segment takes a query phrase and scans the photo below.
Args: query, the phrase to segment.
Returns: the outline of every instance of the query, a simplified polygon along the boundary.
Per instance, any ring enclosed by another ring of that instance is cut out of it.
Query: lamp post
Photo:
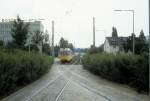
[[[93,17],[93,46],[95,49],[95,17]]]
[[[54,43],[54,21],[52,21],[52,55],[53,59],[55,56]]]
[[[133,39],[133,55],[135,52],[135,42],[134,29],[134,12],[136,11],[132,10],[113,10],[115,11],[122,12],[120,11],[132,12],[133,16],[133,37],[132,35]]]

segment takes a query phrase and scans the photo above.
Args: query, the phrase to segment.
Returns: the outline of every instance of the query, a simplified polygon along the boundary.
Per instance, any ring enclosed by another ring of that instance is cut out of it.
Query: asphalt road
[[[49,73],[33,83],[16,92],[1,101],[149,101],[150,96],[139,94],[130,88],[126,86],[113,83],[105,80],[90,73],[82,68],[82,65],[66,64],[60,64],[57,59],[56,61]]]

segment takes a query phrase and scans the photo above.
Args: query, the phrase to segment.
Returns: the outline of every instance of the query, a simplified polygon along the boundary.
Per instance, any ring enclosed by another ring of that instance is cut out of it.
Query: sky
[[[0,20],[3,19],[7,19],[14,18],[18,15],[23,19],[44,19],[46,20],[42,20],[45,30],[48,30],[51,40],[52,29],[51,31],[52,23],[51,25],[52,20],[54,20],[55,26],[55,44],[59,44],[58,43],[61,37],[63,37],[76,46],[74,47],[81,48],[88,48],[93,42],[93,36],[92,38],[93,33],[92,24],[93,17],[95,17],[96,39],[96,46],[99,46],[104,43],[106,35],[107,36],[111,36],[113,26],[117,28],[118,34],[118,36],[127,36],[131,35],[132,31],[132,13],[130,12],[116,12],[113,10],[120,9],[127,10],[132,8],[135,12],[135,32],[136,36],[138,36],[142,28],[146,36],[148,36],[149,29],[148,22],[148,16],[149,18],[148,11],[148,0],[0,0]]]

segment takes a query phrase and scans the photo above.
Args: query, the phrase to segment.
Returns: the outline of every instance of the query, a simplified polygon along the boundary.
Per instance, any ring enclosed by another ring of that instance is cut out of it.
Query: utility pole
[[[150,17],[149,18],[149,92],[150,90]],[[148,11],[149,17],[150,15],[150,1],[148,0]]]
[[[93,17],[93,47],[95,47],[95,17]]]
[[[54,21],[52,21],[52,57],[54,58],[55,57],[54,46]]]
[[[133,16],[133,55],[135,52],[135,41],[134,28],[134,10],[132,10]]]

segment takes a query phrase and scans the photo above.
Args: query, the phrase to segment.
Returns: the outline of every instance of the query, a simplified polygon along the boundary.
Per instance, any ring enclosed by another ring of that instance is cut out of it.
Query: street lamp
[[[133,16],[133,37],[132,35],[133,39],[133,55],[135,52],[135,43],[134,30],[134,10],[113,10],[116,11],[120,12],[123,11],[132,12]]]

